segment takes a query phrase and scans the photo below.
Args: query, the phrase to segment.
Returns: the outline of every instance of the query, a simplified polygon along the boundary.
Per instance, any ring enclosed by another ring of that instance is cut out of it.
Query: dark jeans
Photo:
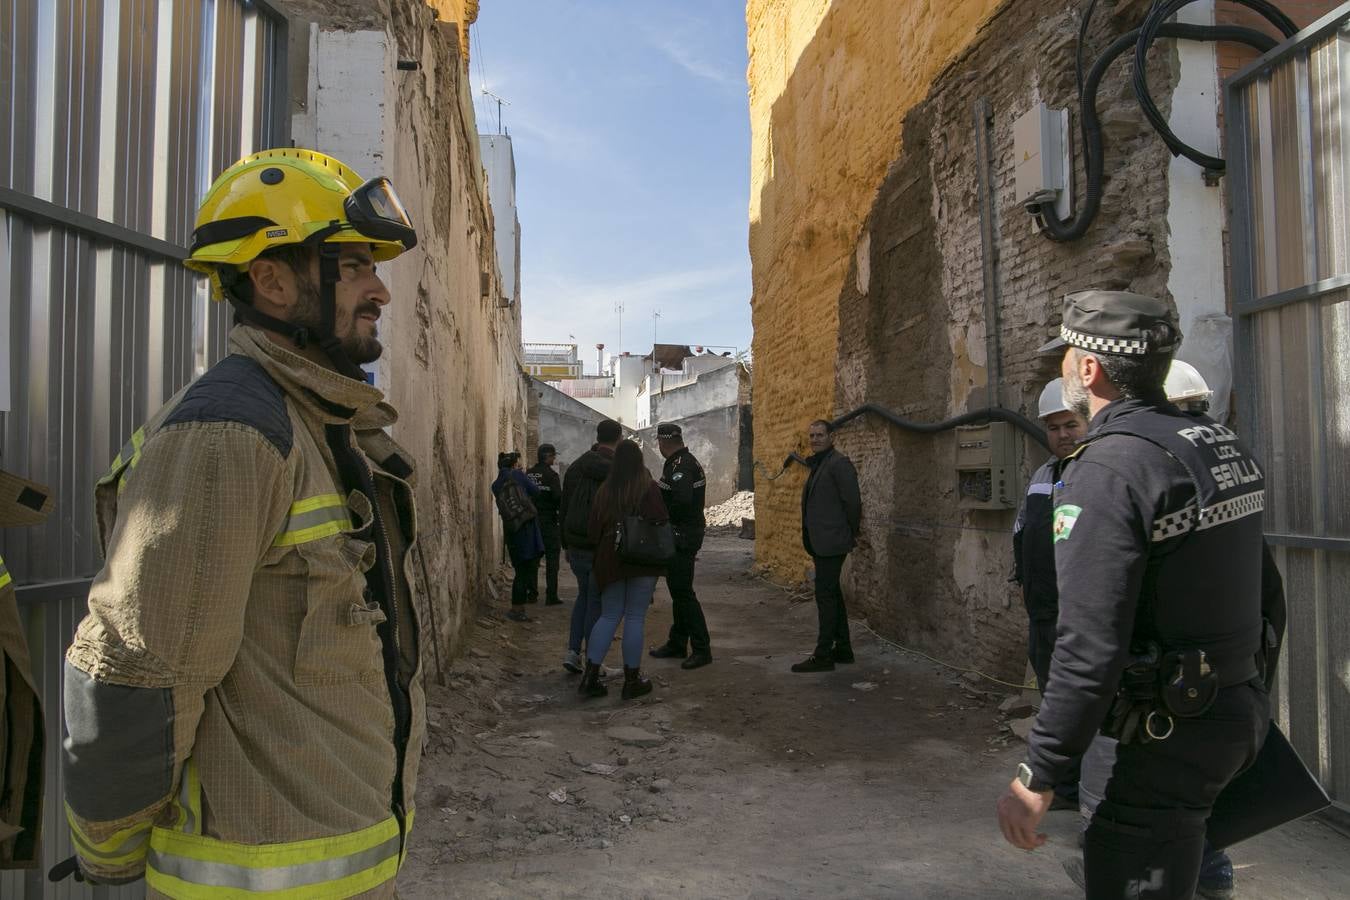
[[[568,549],[566,558],[578,584],[578,596],[571,616],[568,649],[580,653],[583,639],[590,634],[600,615],[600,598],[592,577],[594,554],[592,550]]]
[[[667,568],[666,581],[672,600],[672,624],[667,640],[667,644],[683,653],[690,644],[695,653],[710,653],[710,638],[705,617],[693,587],[696,552],[678,552]]]
[[[1028,634],[1028,659],[1036,676],[1038,689],[1043,695],[1048,679],[1051,659],[1056,641],[1056,631],[1057,623],[1054,618],[1047,621],[1030,620]]]
[[[510,556],[514,574],[511,593],[511,606],[519,606],[524,605],[528,602],[530,587],[536,583],[540,557],[536,556],[530,559],[521,559],[512,551]]]
[[[1221,690],[1212,708],[1202,717],[1176,720],[1174,733],[1167,740],[1124,745],[1099,735],[1083,758],[1082,788],[1085,806],[1092,810],[1083,845],[1088,898],[1108,900],[1189,900],[1194,894],[1205,845],[1206,822],[1215,798],[1225,786],[1254,760],[1269,726],[1269,699],[1262,685],[1248,683]]]
[[[835,647],[846,648],[851,647],[846,608],[840,584],[840,578],[846,555],[825,557],[813,556],[815,571],[815,599],[818,610],[818,637],[814,655],[823,658],[830,657]]]
[[[560,569],[560,549],[546,549],[542,558],[545,565],[546,600],[551,602],[559,599],[558,594],[558,577]],[[529,597],[531,601],[538,598],[538,581],[536,573],[535,579],[529,584]]]
[[[1056,641],[1056,620],[1037,620],[1033,619],[1029,621],[1028,642],[1028,658],[1036,676],[1038,689],[1043,695],[1049,676],[1050,663]],[[1081,761],[1076,760],[1062,783],[1055,786],[1055,794],[1062,800],[1072,803],[1077,803],[1079,798],[1078,788]]]

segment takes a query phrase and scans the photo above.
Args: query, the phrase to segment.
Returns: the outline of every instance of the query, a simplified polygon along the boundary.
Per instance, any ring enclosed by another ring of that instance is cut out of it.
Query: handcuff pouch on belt
[[[1133,654],[1122,675],[1120,685],[1101,730],[1103,734],[1124,743],[1145,743],[1167,739],[1173,732],[1176,718],[1189,718],[1203,715],[1216,699],[1220,685],[1218,674],[1210,667],[1205,651],[1194,648],[1164,652],[1156,642],[1149,642],[1140,653]]]

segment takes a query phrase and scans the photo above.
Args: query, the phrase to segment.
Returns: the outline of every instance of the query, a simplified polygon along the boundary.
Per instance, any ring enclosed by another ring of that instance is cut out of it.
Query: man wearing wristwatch
[[[1084,836],[1085,889],[1089,897],[1185,900],[1195,893],[1210,808],[1223,787],[1256,758],[1269,724],[1269,698],[1256,661],[1262,644],[1263,474],[1234,433],[1204,416],[1183,415],[1164,395],[1164,378],[1181,337],[1174,314],[1164,301],[1126,292],[1086,291],[1067,297],[1060,337],[1042,350],[1066,348],[1061,366],[1066,402],[1091,418],[1088,436],[1061,466],[1054,488],[1053,540],[1060,604],[1057,639],[1043,702],[1028,740],[1028,757],[998,804],[999,827],[1012,845],[1031,851],[1047,840],[1037,830],[1053,799],[1052,789],[1075,759],[1083,755],[1083,781],[1104,786]],[[1111,756],[1094,752],[1110,738],[1118,741]]]

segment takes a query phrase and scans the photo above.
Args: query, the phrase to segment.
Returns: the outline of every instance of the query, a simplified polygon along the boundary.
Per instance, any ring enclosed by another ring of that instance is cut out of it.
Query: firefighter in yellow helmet
[[[309,150],[279,149],[250,155],[220,174],[200,208],[188,266],[210,276],[216,294],[237,310],[228,356],[160,408],[131,439],[97,486],[97,517],[107,561],[91,587],[88,612],[67,655],[64,692],[66,809],[81,871],[96,882],[119,883],[145,877],[150,895],[187,898],[391,896],[408,841],[425,716],[410,578],[415,538],[411,459],[384,431],[397,417],[358,367],[380,356],[376,322],[390,298],[375,265],[414,247],[416,236],[389,182],[363,181],[339,161]]]

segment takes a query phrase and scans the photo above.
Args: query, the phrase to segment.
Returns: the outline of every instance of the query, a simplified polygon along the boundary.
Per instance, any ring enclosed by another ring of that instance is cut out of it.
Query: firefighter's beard
[[[335,316],[335,332],[344,355],[354,364],[363,365],[375,362],[382,354],[382,345],[379,340],[376,326],[372,323],[369,336],[360,333],[361,321],[358,316],[369,314],[377,318],[380,314],[380,306],[372,301],[360,301],[352,310],[346,310],[339,304]],[[317,335],[322,327],[322,299],[318,286],[307,276],[297,273],[299,294],[297,303],[293,310],[292,322],[310,329]]]

